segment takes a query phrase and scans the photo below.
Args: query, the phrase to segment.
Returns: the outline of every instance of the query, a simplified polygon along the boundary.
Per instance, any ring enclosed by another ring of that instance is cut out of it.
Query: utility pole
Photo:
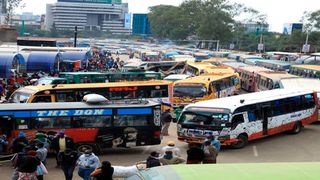
[[[77,26],[75,26],[74,37],[74,47],[77,47],[77,36],[78,30]]]

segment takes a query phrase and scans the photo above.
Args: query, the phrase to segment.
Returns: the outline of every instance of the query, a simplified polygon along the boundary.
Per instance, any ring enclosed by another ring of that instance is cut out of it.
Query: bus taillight
[[[156,139],[160,139],[161,137],[161,131],[155,131],[154,134],[154,138]]]

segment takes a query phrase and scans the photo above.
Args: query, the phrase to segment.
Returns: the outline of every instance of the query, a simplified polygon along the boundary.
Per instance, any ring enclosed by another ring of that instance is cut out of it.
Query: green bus
[[[145,71],[141,71],[133,72],[130,71],[126,72],[61,72],[59,75],[60,78],[64,78],[67,79],[70,84],[89,83],[99,83],[112,82],[133,81],[138,81],[155,80],[159,80],[163,79],[161,73],[159,72]]]

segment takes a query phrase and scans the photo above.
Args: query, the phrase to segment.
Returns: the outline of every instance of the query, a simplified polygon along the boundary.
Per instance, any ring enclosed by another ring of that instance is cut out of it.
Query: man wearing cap
[[[51,147],[55,150],[56,154],[56,158],[57,166],[58,168],[60,165],[60,163],[58,159],[58,155],[60,152],[64,152],[67,148],[73,150],[74,148],[74,142],[72,138],[65,136],[65,133],[63,132],[59,132],[57,136],[53,139]]]
[[[19,132],[19,133],[18,137],[13,140],[12,143],[12,147],[13,153],[18,153],[23,151],[23,149],[29,145],[29,141],[27,140],[26,135],[24,132]]]
[[[161,150],[161,154],[164,155],[166,151],[172,151],[173,155],[179,157],[181,157],[181,152],[179,148],[175,147],[175,142],[173,141],[168,141],[167,144],[167,146],[163,147]]]
[[[154,151],[152,152],[151,152],[150,156],[147,158],[146,163],[146,168],[150,168],[158,166],[162,166],[161,165],[159,157],[159,153],[155,151]]]

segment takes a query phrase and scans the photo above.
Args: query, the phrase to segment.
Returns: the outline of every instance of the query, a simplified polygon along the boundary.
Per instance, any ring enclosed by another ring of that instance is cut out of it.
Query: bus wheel
[[[291,131],[292,134],[297,134],[301,132],[303,126],[302,125],[300,121],[296,122],[292,130]]]
[[[89,149],[90,150],[96,154],[100,154],[100,152],[96,145],[95,144],[85,143],[83,144],[78,144],[77,146],[77,150],[79,153],[83,153],[84,151]]]
[[[240,134],[237,139],[237,142],[231,144],[231,147],[235,149],[239,149],[245,147],[248,143],[248,139],[247,135],[243,134]]]

